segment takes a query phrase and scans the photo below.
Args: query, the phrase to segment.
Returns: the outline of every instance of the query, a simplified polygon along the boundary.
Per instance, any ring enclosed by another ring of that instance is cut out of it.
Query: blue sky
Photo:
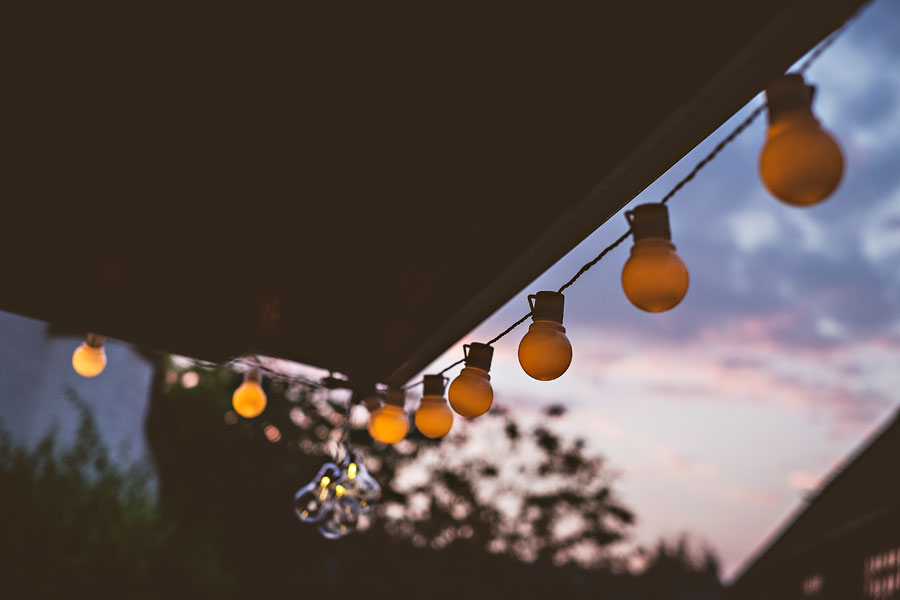
[[[670,202],[674,242],[691,272],[691,286],[685,301],[670,313],[651,315],[632,308],[620,291],[619,276],[629,245],[617,249],[587,274],[567,293],[566,326],[576,354],[568,374],[554,382],[535,382],[521,371],[514,355],[524,327],[497,344],[492,375],[497,401],[526,416],[549,404],[562,403],[571,409],[564,427],[587,438],[618,472],[620,495],[640,516],[633,542],[646,543],[686,531],[711,544],[723,559],[726,575],[732,575],[844,458],[895,411],[900,401],[900,165],[900,19],[900,3],[884,0],[872,3],[808,73],[808,81],[818,86],[814,109],[825,127],[841,141],[847,166],[842,186],[825,204],[803,210],[782,205],[768,195],[757,177],[757,161],[766,123],[762,117]],[[625,218],[618,214],[463,340],[483,342],[527,311],[526,293],[557,287],[626,228]],[[629,204],[656,201],[763,98],[759,96]],[[440,368],[462,356],[459,343],[433,365]]]

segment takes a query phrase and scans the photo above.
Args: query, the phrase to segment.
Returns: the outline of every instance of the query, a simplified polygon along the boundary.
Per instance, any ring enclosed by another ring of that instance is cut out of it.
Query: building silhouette
[[[900,452],[900,412],[862,446],[832,478],[810,499],[807,504],[748,565],[732,586],[730,595],[737,600],[825,599],[829,600],[882,599],[900,598]]]

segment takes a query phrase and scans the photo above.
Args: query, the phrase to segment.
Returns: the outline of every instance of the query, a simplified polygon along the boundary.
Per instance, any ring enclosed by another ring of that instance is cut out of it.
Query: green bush
[[[166,598],[193,596],[202,591],[202,597],[224,597],[230,581],[221,571],[216,551],[202,531],[182,526],[164,515],[149,487],[149,469],[145,466],[122,467],[109,458],[89,409],[71,393],[70,398],[81,415],[76,438],[68,447],[59,447],[52,432],[32,450],[13,445],[8,434],[0,431],[0,528],[3,552],[0,561],[0,585],[6,598],[54,598],[65,592],[67,597]]]

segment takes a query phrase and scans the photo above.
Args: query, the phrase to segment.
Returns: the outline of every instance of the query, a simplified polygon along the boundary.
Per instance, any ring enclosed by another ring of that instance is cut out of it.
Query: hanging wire
[[[665,195],[660,202],[665,204],[689,182],[729,144],[741,134],[765,109],[767,105],[763,104],[755,108],[742,122],[714,147],[712,151],[701,159],[688,174],[676,183]],[[557,291],[561,293],[574,284],[578,279],[612,251],[627,240],[632,233],[630,228],[604,249],[590,261],[586,263],[566,282]],[[526,321],[533,314],[529,312],[513,323],[503,331],[485,344],[491,346]],[[442,374],[454,367],[464,362],[464,358],[450,365],[439,373]],[[423,382],[419,381],[408,385],[403,389],[409,389]]]
[[[234,359],[226,363],[235,366],[242,366],[248,369],[254,369],[264,374],[271,379],[291,383],[303,385],[311,388],[322,389],[327,387],[320,382],[317,382],[302,376],[294,375],[289,375],[271,367],[264,365],[258,358],[240,358]]]
[[[347,403],[342,431],[337,443],[337,453],[348,446],[351,433],[351,415],[357,399],[356,394],[353,394]],[[342,457],[335,456],[336,460],[340,461]]]
[[[865,0],[854,13],[849,16],[842,24],[816,46],[808,55],[805,60],[801,63],[796,72],[803,75],[812,65],[836,40],[846,29],[853,20],[858,17],[863,7],[870,3],[872,0]]]
[[[403,386],[403,390],[408,390],[416,387],[424,383],[424,379],[419,379],[419,380],[409,383]],[[439,373],[442,374],[446,371],[465,361],[462,359],[444,369],[444,370]]]
[[[465,362],[465,358],[463,358],[453,363],[439,372],[438,374],[441,375],[445,374],[447,371]],[[424,382],[424,379],[421,381]]]
[[[665,205],[690,182],[695,178],[697,174],[753,123],[767,109],[764,103],[755,108],[728,134],[661,198],[660,203]],[[257,359],[238,358],[231,360],[227,364],[244,366],[257,369],[274,379],[305,385],[312,388],[326,388],[322,384],[300,376],[288,375],[270,367],[264,365]],[[834,31],[817,45],[807,56],[794,72],[804,74],[847,28],[848,24],[859,14],[858,10],[850,16]],[[632,233],[630,227],[618,238],[585,264],[565,283],[557,291],[561,293],[570,287],[583,275],[613,250],[627,240]],[[510,333],[531,317],[530,311],[485,344],[491,346]],[[449,365],[437,373],[441,375],[465,362],[464,358]],[[424,380],[420,379],[414,382],[406,384],[403,389],[408,390],[423,384]],[[347,424],[353,404],[352,399],[347,408]],[[349,430],[349,425],[345,424],[345,429],[342,440]],[[865,0],[860,7],[867,5],[871,0]]]
[[[666,204],[708,164],[714,159],[758,118],[767,109],[764,103],[755,108],[727,135],[682,178],[661,198],[660,204]],[[858,13],[858,11],[846,19],[840,26],[814,48],[795,72],[803,75],[812,65],[835,41],[843,32]],[[610,253],[614,249],[626,241],[632,232],[630,228],[604,249],[590,261],[586,263],[566,282],[557,291],[561,293],[571,286],[585,273]],[[491,346],[523,323],[531,316],[530,312],[513,323],[502,332],[485,344]],[[438,373],[442,375],[447,371],[463,363],[465,358],[450,365]],[[419,380],[404,387],[404,389],[410,389],[422,384],[424,380]],[[866,0],[865,5],[871,0]]]
[[[631,234],[631,228],[630,228],[625,232],[615,241],[604,249],[593,259],[581,267],[577,273],[568,281],[557,290],[561,293],[576,282],[580,277],[602,259],[611,251],[624,242]]]
[[[465,362],[465,357],[449,365],[436,374],[440,375],[444,375],[448,371],[457,366]],[[409,383],[402,387],[404,390],[408,390],[423,384],[425,379],[421,379],[411,383]],[[508,329],[510,330],[516,326],[514,325]],[[505,334],[505,333],[494,339],[500,339],[498,338]],[[530,313],[525,317],[530,316]]]

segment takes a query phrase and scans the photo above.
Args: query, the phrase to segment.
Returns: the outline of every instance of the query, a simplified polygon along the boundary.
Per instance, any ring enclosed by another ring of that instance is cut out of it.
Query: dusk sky
[[[565,323],[575,351],[572,366],[559,381],[534,382],[518,366],[515,352],[525,326],[496,345],[492,378],[497,402],[528,418],[544,406],[559,402],[571,409],[564,426],[582,436],[620,472],[618,491],[640,518],[632,542],[646,544],[684,532],[709,543],[721,556],[726,576],[732,576],[849,454],[892,415],[900,400],[900,119],[900,1],[884,0],[872,3],[810,70],[807,79],[818,87],[814,109],[824,126],[835,134],[845,151],[846,171],[841,187],[825,204],[805,210],[786,206],[769,196],[757,177],[757,160],[766,127],[762,117],[671,201],[673,240],[691,272],[691,287],[684,302],[667,314],[646,314],[631,306],[620,291],[619,276],[631,242],[614,251],[568,291]],[[526,293],[555,288],[627,228],[619,213],[462,341],[485,341],[527,311]],[[763,99],[758,96],[628,206],[657,200]],[[462,356],[459,344],[432,365],[439,369]]]

